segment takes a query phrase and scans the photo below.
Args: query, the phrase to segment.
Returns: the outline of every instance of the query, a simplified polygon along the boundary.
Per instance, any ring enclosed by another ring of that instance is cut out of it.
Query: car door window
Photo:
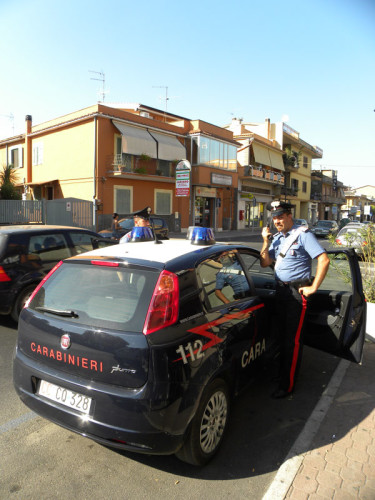
[[[352,292],[352,280],[350,264],[349,260],[346,254],[342,253],[330,254],[330,265],[327,273],[319,288],[322,292],[324,290],[328,291],[332,290]],[[316,275],[317,259],[312,260],[312,277]]]
[[[79,254],[87,252],[92,250],[96,248],[93,243],[93,240],[97,237],[88,233],[73,231],[68,233],[72,241],[73,245],[73,254]]]
[[[250,276],[252,283],[254,287],[254,293],[260,296],[264,295],[268,295],[275,290],[275,281],[274,272],[272,267],[267,267],[263,268],[260,264],[260,260],[259,255],[248,252],[241,251],[240,255],[243,262],[245,268]]]
[[[62,233],[53,233],[45,235],[39,235],[31,236],[29,242],[29,252],[38,255],[42,262],[56,261],[57,262],[71,256],[70,252],[65,239]]]
[[[231,303],[252,295],[251,286],[248,280],[245,272],[239,259],[237,250],[228,250],[211,259],[206,260],[199,265],[197,270],[197,274],[202,285],[203,300],[209,310],[210,309],[221,306],[225,303]]]

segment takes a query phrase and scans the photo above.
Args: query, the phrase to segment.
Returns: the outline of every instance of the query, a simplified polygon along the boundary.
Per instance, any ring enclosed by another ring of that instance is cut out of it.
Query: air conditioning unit
[[[151,117],[149,113],[145,111],[141,111],[140,114],[140,116],[148,118],[152,118]]]

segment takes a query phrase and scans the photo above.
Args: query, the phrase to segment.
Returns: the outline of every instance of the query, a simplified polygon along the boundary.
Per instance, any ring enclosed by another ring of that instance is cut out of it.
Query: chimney
[[[32,141],[29,135],[32,131],[32,115],[26,115],[25,120],[26,124],[25,139],[25,144],[24,155],[26,171],[26,183],[30,183],[32,180]]]
[[[271,128],[270,119],[268,118],[265,119],[266,129],[266,133],[267,137],[265,138],[270,139],[271,137]]]

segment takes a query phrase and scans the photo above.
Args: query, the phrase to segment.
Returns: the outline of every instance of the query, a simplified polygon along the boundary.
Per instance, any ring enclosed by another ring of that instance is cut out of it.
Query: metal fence
[[[67,199],[49,200],[40,200],[36,201],[28,200],[0,200],[0,225],[17,224],[27,224],[31,223],[40,224],[45,224],[62,225],[94,229],[93,224],[93,205],[90,201],[73,198],[65,198]]]

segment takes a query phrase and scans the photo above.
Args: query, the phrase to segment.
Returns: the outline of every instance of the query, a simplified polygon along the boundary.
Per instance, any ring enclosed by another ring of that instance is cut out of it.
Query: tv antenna
[[[1,114],[0,116],[3,117],[8,118],[12,123],[12,134],[14,137],[14,117],[13,113],[8,114],[10,115]]]
[[[99,76],[98,78],[89,78],[92,80],[96,80],[102,82],[101,90],[98,93],[99,97],[101,97],[102,98],[98,101],[100,102],[104,102],[105,98],[105,94],[108,92],[105,89],[105,75],[103,71],[100,72],[96,71],[89,70],[90,73],[93,73]]]
[[[160,88],[165,89],[165,97],[159,97],[160,100],[165,100],[165,113],[164,117],[166,122],[166,116],[168,108],[168,102],[170,99],[170,97],[168,97],[168,86],[153,86],[153,88]],[[172,97],[177,97],[175,96],[174,96]]]

